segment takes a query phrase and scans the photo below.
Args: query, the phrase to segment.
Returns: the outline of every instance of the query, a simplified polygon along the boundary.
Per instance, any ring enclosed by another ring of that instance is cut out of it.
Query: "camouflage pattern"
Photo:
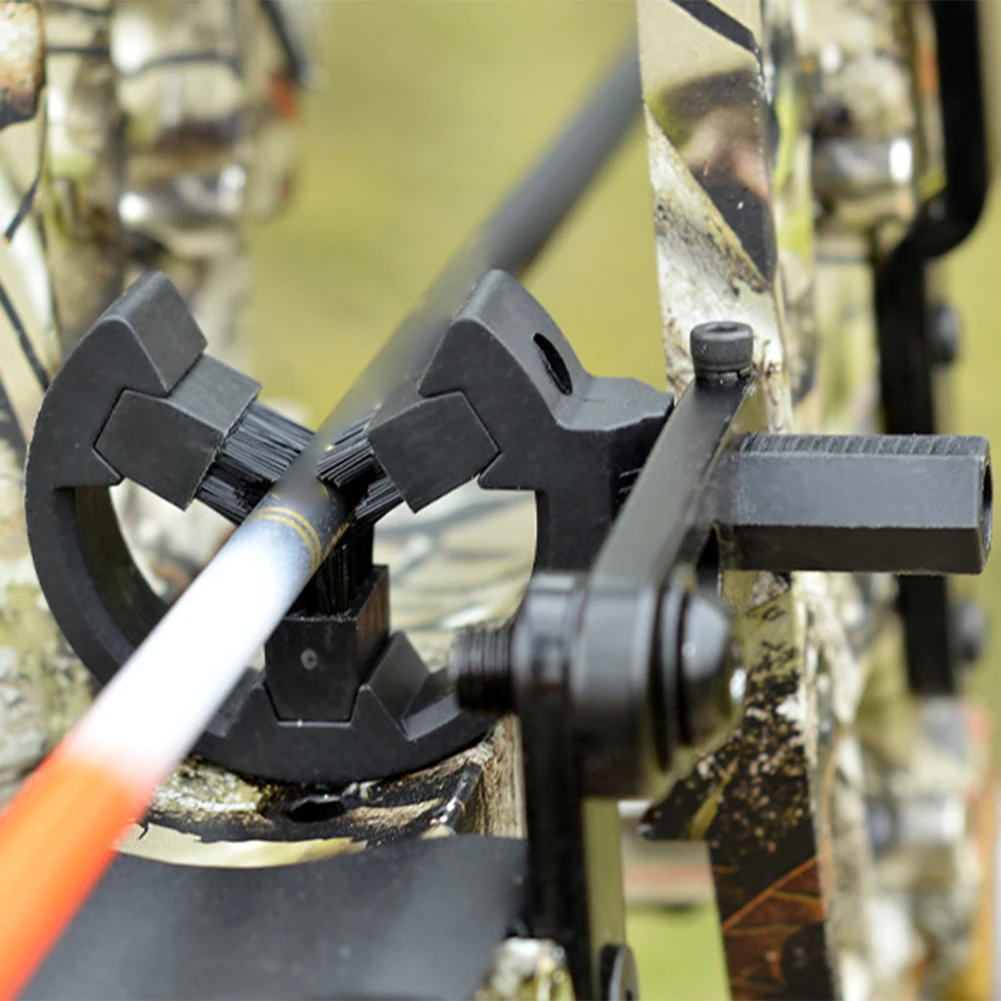
[[[496,950],[494,964],[485,984],[474,996],[474,1001],[566,1001],[572,1001],[574,994],[562,949],[550,940],[511,938],[502,943]]]
[[[756,364],[768,390],[772,430],[875,431],[877,403],[872,246],[892,247],[942,176],[935,90],[917,78],[934,62],[924,5],[862,0],[812,4],[788,0],[677,3],[672,0],[640,0],[639,30],[668,380],[678,392],[692,376],[686,335],[694,324],[711,318],[744,320],[756,330]],[[871,832],[874,788],[891,798],[930,797],[943,818],[983,786],[983,761],[975,761],[966,706],[955,700],[930,716],[952,718],[950,752],[929,724],[930,710],[907,697],[892,579],[800,574],[757,580],[739,628],[749,691],[743,717],[726,744],[702,759],[640,823],[650,838],[704,838],[709,848],[732,993],[735,998],[908,997],[938,990],[960,965],[971,935],[978,871],[959,860],[971,856],[970,831],[952,827],[935,869],[887,864],[909,853],[893,847],[876,860]],[[878,696],[891,678],[895,701]]]
[[[24,450],[42,394],[59,359],[114,298],[146,268],[167,270],[188,298],[216,354],[239,363],[241,329],[249,288],[245,234],[248,224],[278,212],[291,191],[297,90],[303,78],[302,45],[311,8],[288,0],[267,3],[103,0],[12,0],[0,4],[0,49],[5,74],[0,79],[0,333],[0,792],[1,802],[86,705],[92,692],[88,675],[68,652],[45,608],[28,554],[21,499]],[[130,487],[116,497],[141,562],[167,591],[180,589],[221,540],[221,521],[203,511],[181,520],[177,513]]]
[[[41,4],[23,2],[0,3],[0,46],[6,75],[0,87],[0,257],[0,804],[10,797],[19,782],[90,700],[90,677],[69,653],[42,600],[27,544],[22,499],[22,472],[27,438],[42,395],[60,355],[39,207],[46,133],[43,84],[45,73],[44,25]]]
[[[232,359],[243,320],[249,286],[245,234],[248,222],[274,215],[286,201],[292,185],[297,86],[287,55],[261,3],[117,0],[55,1],[46,5],[49,126],[46,176],[50,189],[45,218],[54,296],[64,344],[71,345],[113,298],[143,270],[155,268],[168,273],[188,299],[216,354]],[[291,16],[292,4],[279,5]]]
[[[195,760],[188,760],[159,791],[152,810],[118,846],[122,852],[179,864],[245,868],[283,865],[362,850],[405,839],[446,837],[458,833],[486,833],[517,837],[521,831],[520,805],[509,777],[517,771],[518,761],[511,756],[510,724],[503,724],[481,743],[434,766],[406,776],[377,782],[355,783],[345,788],[300,787],[259,782]]]
[[[767,389],[771,429],[792,429],[794,396],[808,395],[813,379],[802,359],[810,329],[786,321],[783,276],[792,270],[796,302],[790,318],[810,317],[813,219],[804,227],[781,227],[779,205],[800,200],[797,113],[788,66],[768,62],[761,5],[751,2],[689,6],[652,0],[639,6],[641,53],[667,367],[672,387],[681,392],[692,376],[687,333],[698,322],[711,318],[743,320],[755,330],[757,366]],[[646,819],[648,837],[704,837],[709,844],[732,993],[736,998],[827,997],[842,993],[830,910],[835,869],[819,804],[825,793],[817,697],[818,649],[809,647],[808,625],[798,580],[759,579],[742,624],[748,692],[743,717],[730,741],[703,760]],[[667,39],[700,55],[698,59],[676,60],[662,40]],[[774,137],[773,112],[781,131]]]

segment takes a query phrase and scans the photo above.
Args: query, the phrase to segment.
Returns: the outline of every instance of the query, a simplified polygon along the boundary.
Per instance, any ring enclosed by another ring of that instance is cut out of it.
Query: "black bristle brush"
[[[355,508],[354,523],[359,526],[371,525],[402,502],[402,497],[390,478],[382,470],[368,440],[367,432],[374,413],[370,413],[349,427],[329,446],[317,463],[316,473],[319,480],[342,490],[367,488]]]
[[[313,437],[312,431],[255,400],[225,439],[196,494],[199,500],[235,524],[243,521]],[[322,481],[357,494],[359,498],[353,522],[359,528],[371,525],[401,501],[399,493],[379,467],[365,437],[365,431],[370,420],[369,415],[351,427],[328,448],[318,464],[317,475]]]
[[[317,462],[316,475],[324,483],[343,489],[358,481],[369,482],[381,475],[382,471],[367,438],[367,430],[375,413],[370,413],[347,428],[325,451]]]
[[[312,431],[263,404],[254,401],[223,442],[197,492],[197,498],[218,513],[236,523],[242,522],[314,436]]]

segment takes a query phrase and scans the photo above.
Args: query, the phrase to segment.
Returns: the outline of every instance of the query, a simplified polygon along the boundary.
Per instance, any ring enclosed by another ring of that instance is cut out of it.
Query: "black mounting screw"
[[[500,626],[476,626],[461,631],[455,635],[450,654],[449,669],[460,705],[469,710],[482,712],[501,713],[512,711],[514,706],[511,659],[513,621]]]
[[[734,321],[714,321],[696,325],[690,335],[690,347],[696,378],[709,379],[742,374],[751,368],[753,360],[754,338],[752,329],[746,324]]]
[[[602,1001],[639,1001],[639,991],[638,974],[634,954],[628,945],[609,945],[602,947],[599,957]]]
[[[669,732],[676,732],[681,743],[689,747],[704,748],[722,734],[732,722],[737,703],[741,700],[741,694],[732,683],[730,651],[732,634],[730,613],[726,605],[716,596],[703,591],[689,589],[682,580],[674,580],[666,589],[661,599],[659,613],[659,661],[656,667],[661,673],[661,691],[676,693],[673,698],[667,698],[664,709],[674,718],[664,720],[665,731],[659,749],[663,767],[668,767],[671,747],[664,743]]]
[[[731,617],[725,605],[715,598],[693,590],[686,604],[682,626],[679,683],[681,691],[682,733],[691,747],[701,748],[711,743],[732,723],[737,701],[731,679],[729,652],[731,645]]]
[[[952,607],[951,613],[954,648],[957,659],[962,667],[970,666],[980,659],[986,642],[986,617],[982,606],[972,599],[961,601]]]
[[[932,362],[943,365],[948,365],[954,362],[959,355],[962,333],[962,326],[957,310],[947,303],[938,303],[931,309],[928,324],[929,344]]]

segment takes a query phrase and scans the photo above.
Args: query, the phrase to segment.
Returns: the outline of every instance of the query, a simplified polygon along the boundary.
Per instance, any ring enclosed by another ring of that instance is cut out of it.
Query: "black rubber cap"
[[[753,358],[754,339],[752,329],[746,324],[733,321],[715,321],[701,324],[693,328],[690,335],[690,346],[696,377],[709,377],[740,374],[750,368]]]
[[[727,606],[719,599],[707,593],[696,591],[689,593],[685,608],[680,647],[679,680],[681,691],[680,704],[682,708],[681,729],[686,745],[704,750],[717,740],[732,724],[737,708],[734,689],[731,685],[732,665],[729,655],[731,640],[731,618]]]

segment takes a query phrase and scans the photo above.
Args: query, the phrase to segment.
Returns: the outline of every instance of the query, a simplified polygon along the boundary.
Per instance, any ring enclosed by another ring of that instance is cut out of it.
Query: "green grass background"
[[[282,219],[259,230],[253,242],[257,280],[253,316],[253,368],[271,396],[300,399],[318,422],[415,302],[463,237],[523,171],[634,31],[635,6],[627,0],[527,0],[489,3],[451,0],[331,0],[320,37],[326,80],[304,103],[303,169],[292,208]],[[638,128],[536,267],[528,283],[578,350],[585,366],[600,374],[632,375],[663,385],[650,204],[644,145]],[[955,430],[991,435],[1001,427],[1001,327],[997,297],[1001,257],[1001,208],[995,199],[975,236],[947,262],[946,277],[966,321],[966,340],[955,383]],[[704,908],[669,917],[650,912],[632,914],[630,934],[639,954],[645,997],[697,1001],[725,997],[719,940],[712,911]],[[994,622],[1001,622],[1001,561],[995,560],[977,586]],[[992,706],[1001,702],[1001,685],[989,652],[973,686]]]

